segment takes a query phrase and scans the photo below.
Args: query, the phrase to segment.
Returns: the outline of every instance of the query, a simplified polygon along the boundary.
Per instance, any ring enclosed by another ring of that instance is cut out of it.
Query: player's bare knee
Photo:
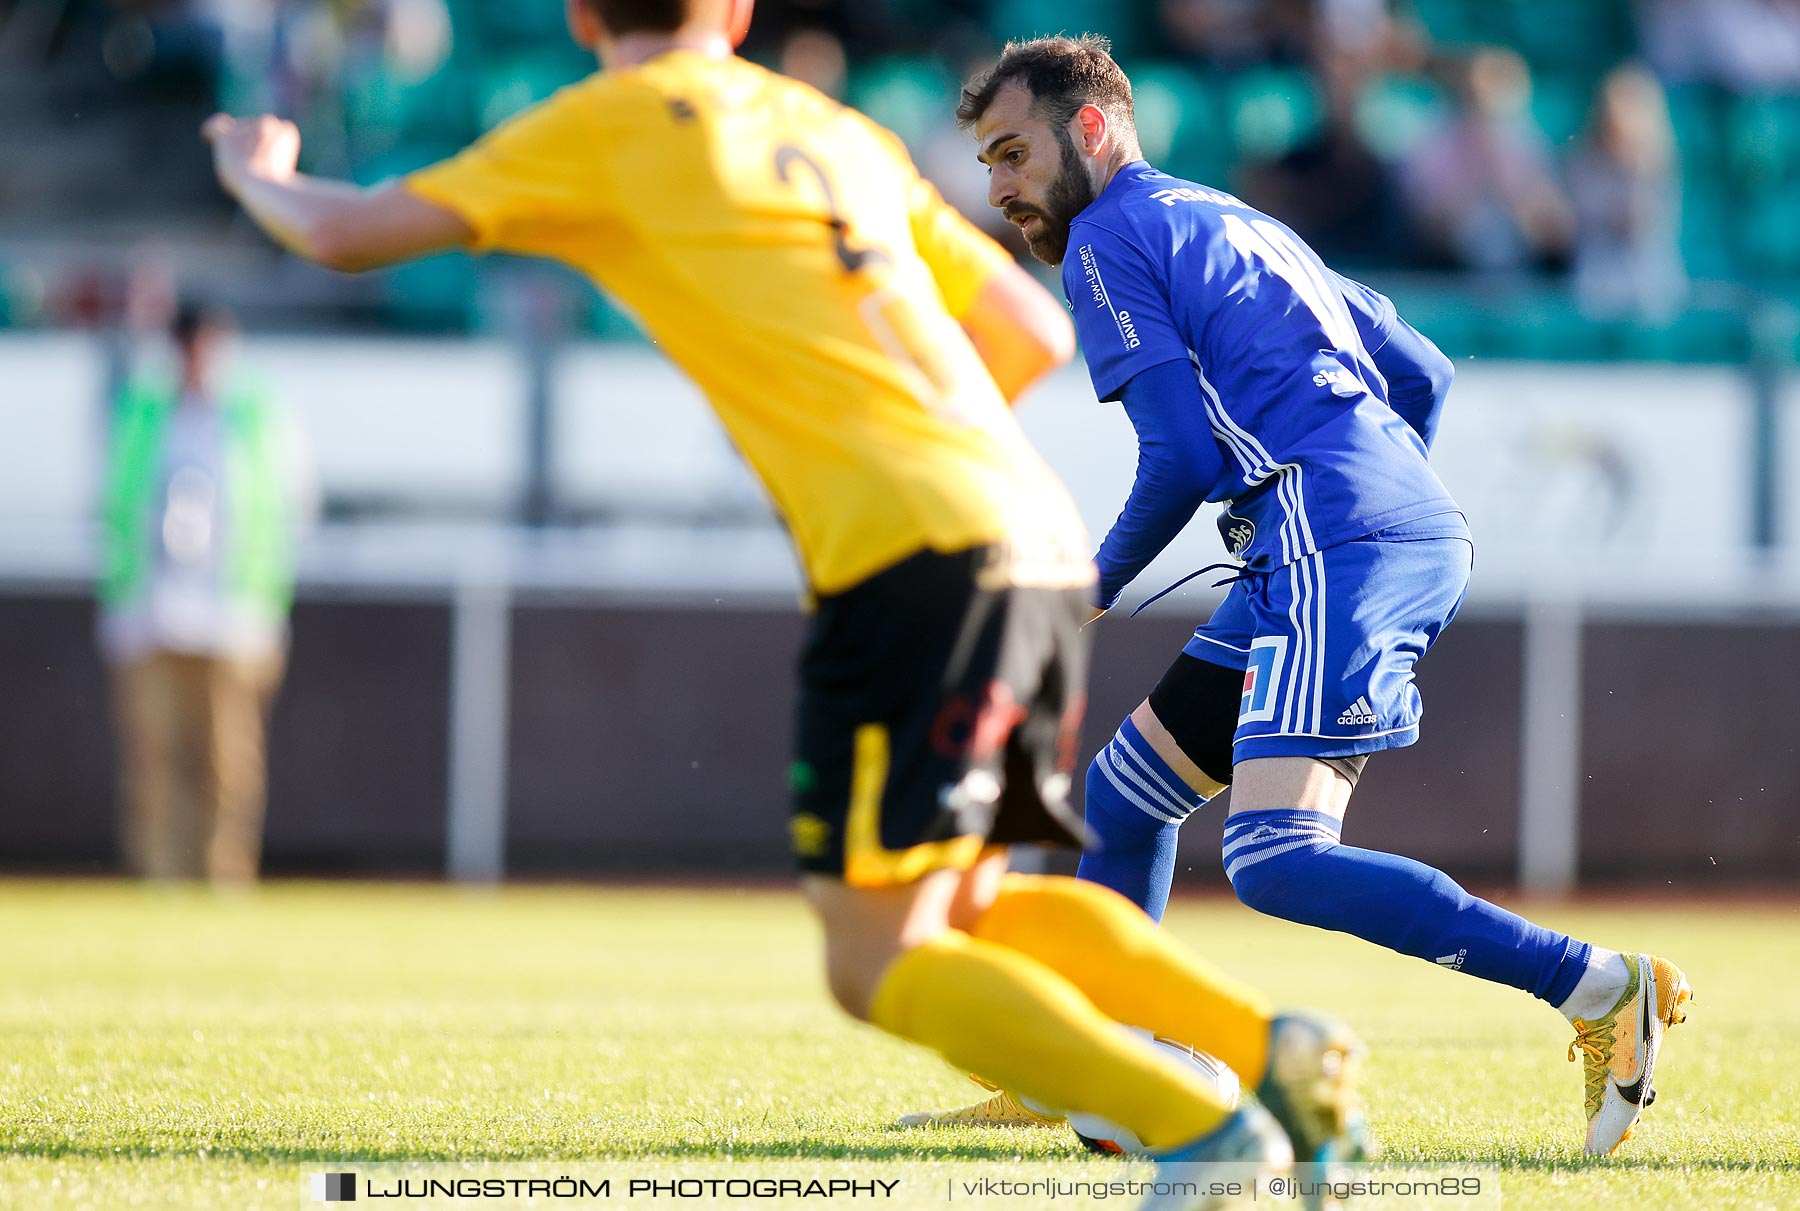
[[[860,1021],[868,1021],[880,971],[885,971],[886,963],[873,966],[844,959],[828,949],[826,959],[826,979],[828,989],[834,1001],[850,1016]]]
[[[841,916],[824,915],[825,939],[824,956],[827,987],[834,1000],[855,1019],[866,1020],[882,974],[902,950],[898,938],[870,929],[865,923]]]
[[[948,909],[947,923],[952,928],[968,932],[995,901],[1009,868],[1009,857],[1003,849],[985,855],[962,876]]]
[[[1335,764],[1311,757],[1295,756],[1258,757],[1240,762],[1236,765],[1228,826],[1232,818],[1244,812],[1297,810],[1322,813],[1341,820],[1347,808],[1354,785],[1346,770]]]
[[[867,1021],[871,1004],[887,969],[902,952],[933,938],[948,927],[948,908],[960,880],[960,871],[939,871],[910,884],[879,888],[853,888],[838,880],[812,875],[803,880],[803,889],[824,927],[827,985],[834,999],[852,1016]]]
[[[905,935],[897,936],[857,931],[841,931],[834,936],[828,931],[826,951],[826,978],[828,990],[839,1006],[852,1017],[862,1021],[870,1021],[871,1009],[881,985],[894,961],[919,942],[909,940]]]

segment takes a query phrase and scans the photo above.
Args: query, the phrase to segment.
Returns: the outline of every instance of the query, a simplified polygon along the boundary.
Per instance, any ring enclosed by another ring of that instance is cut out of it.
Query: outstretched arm
[[[423,199],[393,183],[369,188],[299,174],[296,169],[301,137],[292,123],[267,115],[242,120],[220,114],[208,120],[202,134],[212,145],[215,170],[221,185],[272,238],[297,255],[338,271],[361,271],[468,244],[475,233],[458,214]]]
[[[1064,307],[1023,268],[1009,261],[992,272],[980,289],[971,308],[959,321],[1007,401],[1013,402],[1044,375],[1068,362],[1076,352],[1073,326]]]
[[[1223,458],[1211,433],[1200,388],[1188,361],[1167,361],[1137,374],[1122,389],[1121,400],[1139,438],[1139,458],[1133,486],[1121,514],[1103,540],[1096,558],[1099,576],[1093,605],[1098,612],[1112,607],[1126,586],[1176,537],[1207,498],[1223,470]]]

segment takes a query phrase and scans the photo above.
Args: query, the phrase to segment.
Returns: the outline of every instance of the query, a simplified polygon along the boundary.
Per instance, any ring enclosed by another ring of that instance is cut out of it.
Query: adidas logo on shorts
[[[1355,703],[1338,717],[1337,721],[1338,725],[1369,725],[1379,722],[1372,709],[1364,697],[1359,696]]]

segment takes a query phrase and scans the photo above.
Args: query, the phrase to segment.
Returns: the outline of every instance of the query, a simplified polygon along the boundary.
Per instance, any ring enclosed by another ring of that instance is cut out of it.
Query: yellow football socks
[[[1157,927],[1135,904],[1103,886],[1066,877],[1011,874],[1006,877],[995,901],[977,921],[971,935],[1025,954],[1069,980],[1106,1016],[1189,1044],[1217,1056],[1238,1074],[1247,1088],[1255,1088],[1266,1071],[1271,1006],[1260,993],[1212,968]],[[976,1062],[972,1070],[990,1071]]]
[[[949,1062],[1047,1105],[1096,1113],[1131,1130],[1151,1148],[1170,1148],[1214,1130],[1231,1113],[1215,1090],[1099,1010],[1075,985],[1038,961],[1001,945],[951,930],[900,955],[885,972],[870,1009],[870,1021],[886,1031],[936,1050]]]

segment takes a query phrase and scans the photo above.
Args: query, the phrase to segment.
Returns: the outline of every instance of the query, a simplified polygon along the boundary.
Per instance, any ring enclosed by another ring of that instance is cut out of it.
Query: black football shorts
[[[989,846],[1036,842],[1080,847],[1085,831],[1068,802],[1086,696],[1088,641],[1081,628],[1089,611],[1085,589],[1018,587],[993,574],[1001,552],[983,547],[957,553],[919,552],[839,594],[821,598],[802,657],[791,794],[790,840],[802,871],[839,876],[852,886],[875,887],[906,883],[941,867],[966,868]]]

